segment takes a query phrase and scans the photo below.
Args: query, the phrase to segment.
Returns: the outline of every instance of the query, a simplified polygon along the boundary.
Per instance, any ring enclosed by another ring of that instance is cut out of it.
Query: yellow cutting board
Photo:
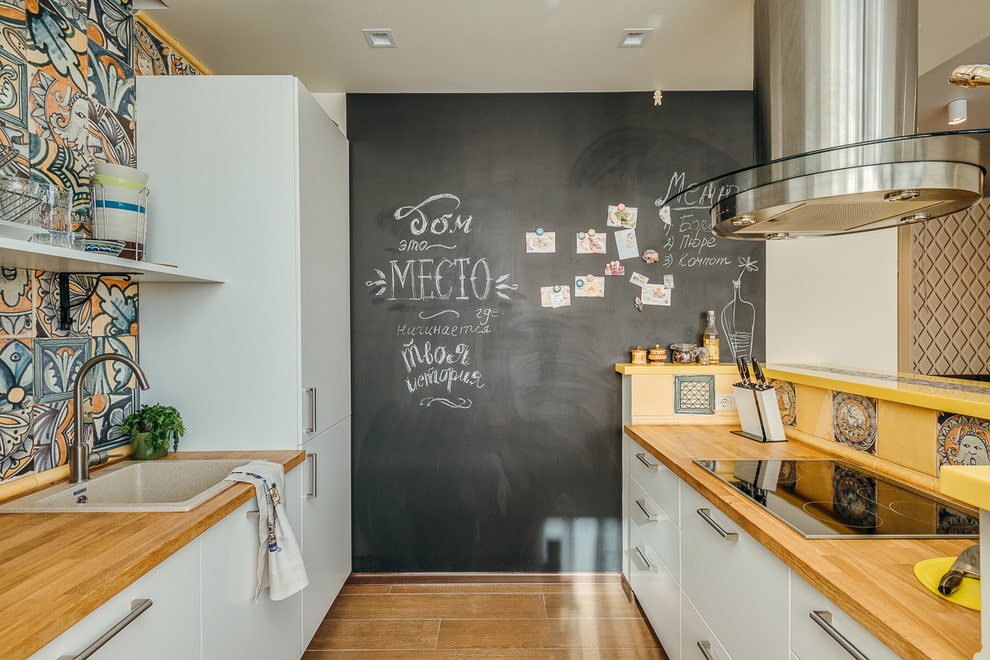
[[[939,597],[972,610],[981,610],[980,589],[980,579],[964,576],[960,587],[948,596],[944,595],[938,591],[938,585],[943,575],[949,571],[957,557],[943,557],[924,560],[914,565],[914,574],[924,586]]]

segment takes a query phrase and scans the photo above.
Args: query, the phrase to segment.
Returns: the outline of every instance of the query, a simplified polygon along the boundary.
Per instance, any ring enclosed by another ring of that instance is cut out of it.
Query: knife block
[[[769,442],[786,441],[775,390],[771,388],[764,390],[752,389],[733,385],[733,391],[742,428],[741,432],[733,432],[749,439],[760,442]]]

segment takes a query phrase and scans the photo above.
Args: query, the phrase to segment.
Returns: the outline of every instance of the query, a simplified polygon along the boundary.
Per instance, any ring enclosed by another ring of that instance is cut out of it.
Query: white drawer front
[[[673,575],[634,524],[630,529],[630,538],[627,552],[630,568],[629,582],[631,587],[670,660],[679,660],[680,638],[680,588]]]
[[[686,660],[727,660],[731,657],[721,644],[703,618],[687,597],[682,594],[681,606],[682,638],[681,659]]]
[[[660,556],[661,560],[669,567],[678,583],[681,579],[680,568],[680,530],[656,501],[636,480],[631,478],[629,482],[629,502],[628,507],[630,519]]]
[[[681,552],[682,588],[712,629],[718,632],[720,642],[736,660],[764,660],[788,657],[789,569],[758,542],[743,531],[714,506],[685,484],[681,494],[682,543]],[[719,526],[728,537],[723,536],[714,526]],[[712,521],[707,521],[699,510]]]
[[[627,437],[626,441],[630,443],[629,460],[629,472],[657,502],[664,510],[675,525],[680,525],[679,514],[679,487],[680,479],[670,470],[637,443]]]
[[[831,631],[871,660],[895,660],[899,657],[800,576],[791,572],[791,648],[793,653],[802,660],[829,660],[853,656],[843,649],[843,645],[826,631],[826,627],[831,626]],[[812,617],[815,612],[821,623],[816,622]]]

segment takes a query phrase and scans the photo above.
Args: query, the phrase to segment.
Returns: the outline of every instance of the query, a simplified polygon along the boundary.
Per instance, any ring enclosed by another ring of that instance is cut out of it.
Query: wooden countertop
[[[254,489],[250,484],[236,483],[189,512],[0,514],[0,536],[3,540],[0,558],[0,658],[26,657],[38,650],[254,496]],[[221,459],[226,458],[263,459],[281,463],[286,472],[304,462],[305,452],[294,450],[275,451],[203,452],[179,452],[161,460]]]
[[[839,540],[807,540],[705,469],[691,462],[695,459],[753,459],[836,458],[796,441],[761,445],[732,434],[723,426],[624,426],[625,432],[753,537],[903,658],[972,658],[980,649],[980,613],[950,603],[927,591],[915,577],[912,569],[916,562],[934,557],[956,556],[974,540],[859,539]]]

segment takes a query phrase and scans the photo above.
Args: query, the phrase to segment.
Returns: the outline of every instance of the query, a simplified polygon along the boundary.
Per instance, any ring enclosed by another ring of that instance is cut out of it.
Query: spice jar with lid
[[[665,362],[667,357],[667,352],[665,348],[661,348],[657,343],[654,347],[649,349],[648,356],[650,363],[658,363]]]
[[[693,364],[697,357],[697,345],[693,343],[676,343],[671,345],[672,357],[673,364]]]
[[[641,346],[637,345],[636,348],[631,351],[631,364],[647,364],[647,350],[643,349]]]

